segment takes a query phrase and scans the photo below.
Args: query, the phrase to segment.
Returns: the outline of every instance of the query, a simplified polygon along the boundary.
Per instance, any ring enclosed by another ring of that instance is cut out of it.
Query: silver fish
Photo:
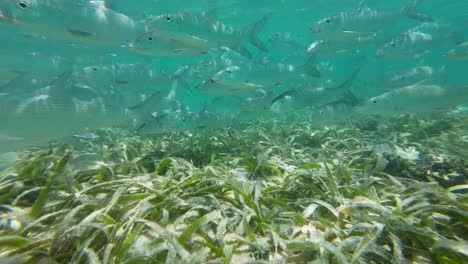
[[[392,38],[379,48],[376,53],[377,57],[382,58],[399,59],[410,58],[423,53],[428,50],[435,48],[449,41],[452,37],[449,26],[444,26],[437,23],[424,23]]]
[[[427,113],[443,111],[447,111],[454,108],[458,105],[462,105],[468,103],[468,87],[443,87],[439,85],[432,84],[420,83],[402,87],[365,100],[358,108],[362,112],[372,114],[389,115],[401,113],[414,114]]]
[[[247,80],[242,80],[235,78],[236,72],[239,72],[241,68],[238,66],[231,66],[215,74],[211,79],[203,81],[194,88],[201,93],[221,95],[242,95],[251,93],[258,89],[262,88],[262,85],[254,83],[252,83]]]
[[[455,48],[447,52],[445,55],[446,58],[456,60],[468,60],[468,41],[459,45]]]
[[[416,0],[411,2],[406,6],[400,10],[387,12],[385,11],[378,11],[363,7],[357,9],[352,11],[342,12],[332,16],[324,18],[315,23],[310,29],[311,33],[319,35],[322,39],[329,40],[342,41],[353,40],[361,37],[366,38],[370,37],[380,31],[395,24],[399,20],[406,17],[420,21],[429,22],[433,21],[432,17],[422,14],[416,12],[416,7],[419,1]]]
[[[175,43],[181,47],[200,49],[218,49],[223,47],[227,47],[236,50],[247,57],[251,57],[250,52],[242,45],[247,42],[255,46],[260,50],[267,51],[266,47],[257,36],[260,31],[264,26],[270,16],[266,15],[256,22],[242,30],[237,30],[220,22],[213,18],[207,13],[194,13],[180,12],[180,13],[160,15],[155,17],[148,21],[147,26],[150,32],[157,34],[158,40],[164,43]],[[135,46],[139,45],[136,42]]]
[[[31,32],[35,32],[63,39],[71,40],[94,45],[126,45],[144,32],[144,24],[135,22],[130,18],[122,14],[113,11],[105,7],[104,2],[100,1],[76,0],[77,1],[57,0],[49,0],[45,1],[35,0],[21,1],[23,0],[2,0],[0,3],[0,23],[2,23]]]
[[[276,112],[282,112],[300,110],[309,107],[316,107],[340,100],[346,100],[353,102],[357,100],[353,93],[349,90],[352,83],[358,75],[360,71],[360,67],[346,80],[336,88],[314,87],[304,86],[306,87],[300,87],[283,92],[273,99],[270,106],[270,110]]]

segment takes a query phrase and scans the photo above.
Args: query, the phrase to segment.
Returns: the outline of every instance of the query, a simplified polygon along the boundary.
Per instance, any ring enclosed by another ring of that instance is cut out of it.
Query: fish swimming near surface
[[[147,22],[148,31],[155,33],[158,37],[159,41],[166,43],[176,43],[181,47],[201,49],[217,49],[225,47],[235,50],[247,57],[252,57],[249,51],[244,47],[244,43],[249,43],[263,51],[267,51],[267,46],[257,37],[260,31],[269,19],[270,15],[266,15],[244,29],[238,30],[224,24],[214,18],[212,13],[208,12],[197,13],[179,12],[179,13],[159,15],[151,19]]]
[[[332,16],[321,19],[314,24],[310,30],[312,34],[320,36],[320,38],[324,40],[345,41],[354,40],[357,38],[368,38],[385,29],[393,25],[404,17],[424,22],[433,22],[433,17],[419,13],[416,10],[419,1],[415,0],[410,2],[407,6],[395,11],[379,11],[368,8],[362,6],[355,10],[342,12]]]
[[[450,26],[446,25],[441,25],[438,23],[424,23],[405,32],[393,37],[379,48],[376,53],[376,56],[380,58],[399,59],[410,58],[421,54],[431,49],[436,48],[446,43],[455,42],[460,38],[456,34],[457,31],[452,31]]]
[[[27,31],[34,32],[62,39],[65,39],[93,45],[127,45],[138,36],[144,33],[145,27],[143,23],[139,23],[124,15],[116,12],[110,9],[106,8],[103,1],[76,0],[72,1],[64,0],[49,0],[45,1],[37,0],[2,0],[0,3],[0,23],[1,23]]]

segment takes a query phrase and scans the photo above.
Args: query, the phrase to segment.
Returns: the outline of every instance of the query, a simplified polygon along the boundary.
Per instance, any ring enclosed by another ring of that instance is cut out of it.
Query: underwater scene
[[[102,264],[125,263],[309,263],[313,264],[380,263],[468,263],[468,113],[468,0],[112,0],[0,0],[0,264],[39,263],[85,263]]]

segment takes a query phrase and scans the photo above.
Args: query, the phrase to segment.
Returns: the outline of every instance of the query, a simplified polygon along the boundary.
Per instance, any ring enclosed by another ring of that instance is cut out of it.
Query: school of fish
[[[338,0],[279,0],[275,1],[217,0],[186,1],[180,0],[0,0],[0,142],[0,153],[70,135],[81,137],[92,134],[89,130],[111,126],[126,127],[142,134],[194,129],[206,129],[232,126],[261,117],[273,117],[295,112],[307,113],[311,122],[329,122],[337,120],[357,118],[362,115],[423,114],[451,110],[468,103],[468,82],[466,76],[468,61],[468,4],[464,1],[449,1],[437,5],[437,1],[399,0],[386,5],[376,0],[342,0],[341,9],[327,8],[327,3]],[[452,8],[454,12],[450,21],[440,19],[443,8]]]

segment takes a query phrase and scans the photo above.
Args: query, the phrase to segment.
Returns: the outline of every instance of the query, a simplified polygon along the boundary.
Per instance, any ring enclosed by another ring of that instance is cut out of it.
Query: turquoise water
[[[100,1],[76,0],[0,0],[0,237],[0,263],[24,262],[69,263],[224,263],[442,263],[467,263],[466,181],[468,80],[468,1],[406,0],[391,1],[367,0],[209,0],[193,1],[171,0]]]
[[[366,108],[366,100],[407,85],[436,85],[444,91],[465,86],[466,48],[460,47],[461,53],[450,58],[446,53],[467,41],[466,2],[453,1],[442,4],[437,1],[291,1],[230,1],[178,2],[149,0],[130,4],[124,1],[24,1],[2,1],[2,72],[1,105],[2,125],[0,129],[3,152],[46,142],[72,134],[84,133],[90,129],[112,126],[126,126],[146,133],[202,127],[223,123],[227,125],[264,116],[275,118],[291,112],[320,111],[323,106],[345,100],[350,109]],[[446,103],[430,107],[438,95],[415,97],[396,106],[392,98],[389,106],[378,106],[377,111],[369,110],[366,114],[386,114],[386,108],[401,109],[396,113],[434,112],[439,109],[449,110],[463,103],[466,96],[466,89],[460,89],[452,93],[461,95],[454,101],[453,94],[441,96]],[[328,92],[346,81],[357,69],[359,74],[342,88],[350,92]],[[274,100],[288,90],[298,92],[283,104]],[[312,32],[319,22],[332,17],[331,26],[326,25],[321,32]],[[413,105],[415,101],[428,101],[420,112],[403,105]],[[137,106],[156,93],[144,108]],[[235,67],[233,75],[225,72],[228,67]],[[394,51],[388,48],[392,41],[397,42]],[[317,92],[318,86],[328,90],[324,93]],[[384,56],[377,56],[380,48],[384,48]],[[211,89],[207,82],[217,79]],[[161,118],[155,122],[154,117],[162,114]]]

